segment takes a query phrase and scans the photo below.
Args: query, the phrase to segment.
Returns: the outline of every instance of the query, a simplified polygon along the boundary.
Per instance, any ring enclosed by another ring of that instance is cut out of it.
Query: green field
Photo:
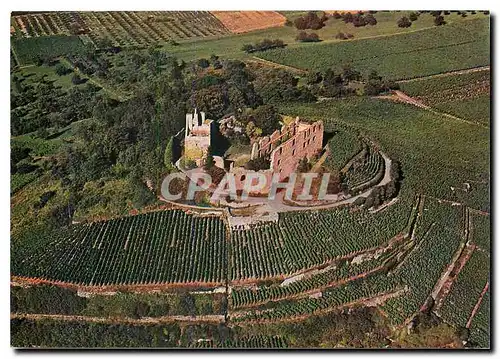
[[[343,65],[350,64],[355,68],[363,73],[375,70],[382,76],[393,79],[402,79],[439,73],[460,69],[488,65],[490,61],[489,51],[489,19],[485,18],[442,26],[405,34],[337,43],[304,44],[302,47],[268,50],[257,55],[261,58],[278,63],[308,70],[325,70],[329,68],[340,70]]]
[[[490,121],[490,70],[439,77],[421,79],[401,84],[401,88],[404,92],[413,97],[417,97],[422,102],[436,109],[467,120],[484,124],[489,125]]]
[[[375,13],[378,22],[375,26],[355,27],[351,24],[346,24],[341,20],[331,19],[327,21],[322,29],[315,31],[323,41],[317,44],[298,43],[295,39],[299,31],[294,26],[287,26],[265,29],[242,34],[207,38],[203,39],[192,39],[180,41],[178,46],[165,45],[164,49],[181,59],[188,61],[203,57],[208,58],[212,53],[225,58],[233,58],[246,59],[251,58],[253,54],[248,54],[242,51],[241,47],[245,44],[258,42],[266,38],[273,39],[282,39],[287,45],[287,49],[310,52],[310,46],[317,48],[327,45],[347,45],[334,37],[339,31],[353,34],[355,38],[348,43],[357,43],[358,39],[383,37],[398,34],[412,33],[427,29],[434,30],[433,17],[428,14],[424,14],[409,28],[399,28],[396,23],[401,16],[409,15],[405,12],[391,12],[384,11]],[[480,14],[472,15],[464,19],[454,13],[446,17],[449,24],[465,24],[476,18],[483,19],[487,16]],[[265,56],[266,52],[254,54],[259,57]],[[287,14],[291,19],[298,15],[292,14]]]

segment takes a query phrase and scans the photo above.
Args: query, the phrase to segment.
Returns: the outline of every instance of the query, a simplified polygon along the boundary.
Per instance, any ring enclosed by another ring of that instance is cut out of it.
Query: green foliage
[[[176,347],[180,336],[180,329],[178,324],[147,325],[127,325],[119,324],[111,325],[107,324],[63,321],[36,321],[21,319],[12,319],[11,324],[11,345],[15,347],[69,348],[130,348],[157,347]]]
[[[86,304],[87,300],[77,295],[76,292],[66,289],[53,286],[41,285],[30,287],[11,287],[11,312],[18,313],[49,314],[56,314],[71,315],[80,314]]]
[[[170,137],[165,147],[164,156],[164,164],[167,170],[172,170],[173,168],[173,137]]]
[[[35,37],[19,39],[11,39],[11,43],[22,66],[36,63],[38,59],[52,58],[69,54],[76,54],[81,53],[86,49],[78,36],[55,35],[53,36]]]

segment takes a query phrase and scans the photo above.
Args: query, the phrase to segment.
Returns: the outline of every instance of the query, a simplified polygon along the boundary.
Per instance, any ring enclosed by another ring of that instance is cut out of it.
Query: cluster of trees
[[[258,42],[254,44],[247,44],[243,45],[242,50],[248,53],[258,52],[259,51],[263,51],[275,48],[284,48],[286,45],[282,40],[278,39],[270,40],[272,39],[265,39],[260,42]]]
[[[295,19],[294,22],[295,27],[300,30],[312,29],[313,30],[318,30],[324,27],[325,23],[328,19],[325,13],[322,13],[320,17],[315,11],[309,11],[306,15],[300,16]]]
[[[262,99],[264,103],[269,103],[278,104],[286,102],[312,102],[316,101],[316,97],[312,93],[308,86],[303,86],[299,85],[299,78],[290,72],[285,70],[268,67],[261,67],[252,71],[255,77],[253,83],[257,92]]]
[[[373,96],[393,90],[399,89],[399,85],[395,82],[390,80],[386,80],[379,76],[376,71],[371,71],[366,80],[364,84],[364,94],[369,96]]]
[[[325,97],[341,97],[356,93],[355,90],[349,86],[350,82],[355,81],[359,81],[363,78],[360,73],[349,66],[345,66],[341,72],[337,74],[331,69],[327,69],[324,73],[318,72],[310,72],[307,77],[306,81],[314,95]]]
[[[440,26],[446,24],[446,22],[443,15],[449,15],[450,11],[419,11],[415,12],[411,12],[408,16],[403,16],[397,20],[397,26],[403,28],[407,28],[411,26],[413,21],[417,21],[419,17],[422,13],[429,12],[434,18],[434,26]],[[466,12],[457,11],[457,13],[462,15],[463,18],[467,16]]]
[[[103,78],[107,76],[109,69],[111,65],[108,59],[100,54],[99,54],[94,50],[88,51],[83,54],[71,55],[67,57],[72,66],[80,71],[86,75],[90,75],[95,74],[99,77]]]
[[[398,84],[393,81],[383,79],[376,71],[372,71],[365,77],[358,71],[349,66],[344,66],[343,70],[337,74],[330,68],[323,73],[319,72],[309,72],[306,79],[306,83],[314,96],[331,97],[342,97],[356,94],[360,94],[369,96],[373,96],[399,88]],[[352,82],[356,82],[356,86],[351,86]]]
[[[100,88],[92,84],[88,84],[83,87],[74,87],[66,91],[61,88],[56,86],[53,81],[48,79],[46,75],[34,79],[30,82],[27,77],[20,74],[14,74],[12,78],[11,101],[11,133],[15,136],[37,131],[42,131],[47,132],[49,128],[60,129],[77,120],[87,118],[91,116],[96,102],[102,99],[100,92]]]
[[[368,25],[377,25],[377,20],[373,14],[377,11],[371,11],[366,14],[360,11],[355,14],[349,12],[345,12],[341,14],[339,12],[335,12],[331,15],[336,19],[341,19],[346,23],[352,23],[356,27],[362,27]]]
[[[308,33],[304,31],[302,31],[296,36],[296,40],[302,42],[317,42],[321,41],[319,37],[316,33]]]

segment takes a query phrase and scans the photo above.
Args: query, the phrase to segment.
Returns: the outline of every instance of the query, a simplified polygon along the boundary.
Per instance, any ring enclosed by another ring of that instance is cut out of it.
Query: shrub
[[[418,18],[418,14],[415,12],[413,12],[409,14],[409,20],[412,21],[412,22],[417,20]]]
[[[436,16],[434,20],[435,27],[436,26],[440,26],[446,24],[446,21],[445,21],[443,16],[439,15],[441,16]]]
[[[296,40],[302,42],[317,42],[321,41],[316,33],[311,33],[309,34],[304,31],[302,31],[297,35]]]
[[[198,60],[197,65],[202,68],[208,68],[210,65],[209,61],[207,59],[203,58],[202,58]]]
[[[55,67],[55,71],[57,75],[62,76],[68,74],[72,71],[65,66],[61,64],[59,64]]]
[[[404,16],[398,20],[397,23],[398,27],[405,28],[406,28],[410,27],[412,23],[411,22],[407,17]]]
[[[265,39],[253,45],[251,44],[247,44],[243,45],[242,50],[248,53],[250,53],[258,51],[264,51],[269,49],[278,48],[282,48],[286,46],[286,45],[282,40],[278,39],[273,40],[267,39]]]

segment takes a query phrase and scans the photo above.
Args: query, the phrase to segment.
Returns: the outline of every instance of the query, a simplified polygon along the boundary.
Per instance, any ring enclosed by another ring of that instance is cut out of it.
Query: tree
[[[207,59],[203,58],[202,58],[198,60],[197,65],[201,68],[208,68],[210,65],[209,61]]]
[[[261,157],[257,157],[257,158],[249,160],[245,165],[246,170],[258,171],[268,169],[270,168],[270,162],[267,158]]]
[[[173,138],[171,135],[170,137],[165,148],[164,155],[164,161],[165,167],[169,170],[173,169],[173,164],[172,166],[173,158]]]
[[[435,26],[440,26],[446,24],[446,21],[445,21],[443,16],[440,15],[435,17],[434,22]]]
[[[312,167],[306,157],[303,157],[305,158],[300,159],[297,167],[297,171],[301,173],[307,173],[311,168]]]
[[[74,85],[76,85],[80,84],[85,81],[79,76],[79,75],[75,73],[72,77],[72,79],[71,80]]]
[[[377,21],[375,17],[371,14],[367,14],[365,17],[365,20],[366,24],[367,24],[372,26],[377,24]]]
[[[296,39],[297,41],[306,42],[318,42],[320,41],[319,36],[315,33],[311,33],[309,34],[304,31],[302,31],[297,35]]]
[[[412,23],[411,22],[406,16],[401,17],[403,18],[398,19],[397,23],[398,27],[405,28],[406,28],[410,27]]]
[[[204,164],[204,169],[207,170],[208,170],[215,166],[215,162],[213,157],[214,156],[209,153],[207,156],[206,160]]]
[[[409,15],[409,20],[412,21],[412,22],[417,20],[418,18],[418,14],[415,12],[411,12]]]
[[[246,120],[254,122],[257,127],[262,129],[262,135],[269,135],[281,127],[280,122],[280,116],[275,107],[271,105],[263,105],[251,110],[250,110],[246,117]]]
[[[68,74],[72,71],[62,64],[57,64],[55,68],[55,71],[57,75],[62,76]]]

